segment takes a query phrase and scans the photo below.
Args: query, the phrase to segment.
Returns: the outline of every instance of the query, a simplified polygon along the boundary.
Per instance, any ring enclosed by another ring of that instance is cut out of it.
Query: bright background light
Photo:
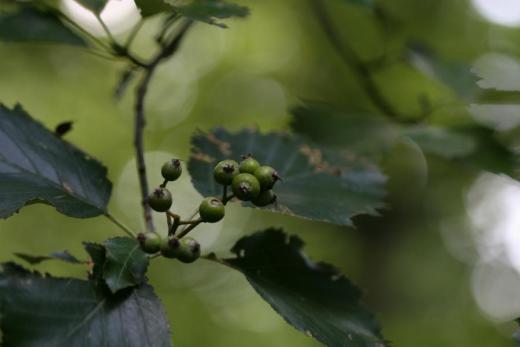
[[[520,26],[520,0],[472,0],[473,4],[478,13],[487,20],[496,24],[507,26]]]
[[[126,31],[129,29],[139,21],[140,15],[133,0],[110,0],[102,12],[101,17],[110,29],[111,33],[118,34]],[[85,29],[97,36],[105,36],[103,29],[94,14],[73,0],[62,0],[62,9],[68,16]]]

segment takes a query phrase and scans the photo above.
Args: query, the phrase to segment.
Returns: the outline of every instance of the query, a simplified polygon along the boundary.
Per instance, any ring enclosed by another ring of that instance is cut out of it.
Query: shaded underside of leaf
[[[105,249],[105,256],[103,272],[103,277],[110,290],[114,293],[122,289],[144,283],[145,279],[145,275],[149,262],[148,258],[141,248],[137,240],[128,238],[119,237],[105,241],[103,245]]]
[[[303,241],[295,236],[290,237],[281,230],[269,229],[240,239],[231,250],[238,256],[233,259],[227,259],[223,262],[242,272],[258,293],[291,325],[328,346],[367,347],[385,347],[380,328],[372,314],[368,312],[360,301],[361,293],[351,282],[330,265],[312,262],[302,253]]]
[[[54,15],[50,13],[42,12],[32,8],[24,7],[19,12],[4,14],[0,14],[0,40],[11,42],[41,42],[65,44],[77,46],[87,46],[86,41],[66,26]]]
[[[3,269],[0,275],[0,328],[2,332],[4,346],[17,347],[37,346],[42,347],[88,347],[93,346],[130,347],[171,347],[168,324],[162,305],[149,285],[142,285],[134,289],[129,289],[114,295],[96,289],[89,281],[67,278],[53,278],[28,271],[12,263],[3,264]]]
[[[198,133],[192,139],[192,154],[188,166],[194,185],[199,192],[205,196],[222,196],[222,187],[213,180],[213,170],[216,163],[224,159],[239,160],[242,154],[251,153],[261,164],[273,166],[283,178],[282,182],[277,183],[274,190],[277,195],[277,205],[267,208],[280,213],[342,225],[350,225],[352,216],[360,214],[377,214],[376,209],[383,207],[384,185],[385,178],[374,164],[368,160],[349,151],[336,151],[304,141],[299,137],[281,133],[262,134],[256,130],[246,129],[237,133],[230,133],[222,129],[215,129],[208,134]]]
[[[106,168],[86,154],[70,144],[60,139],[32,118],[18,105],[13,109],[0,105],[0,167],[0,218],[8,217],[28,203],[45,202],[54,206],[59,212],[72,217],[85,218],[104,214],[108,203],[111,191],[111,184],[106,177],[107,172]]]

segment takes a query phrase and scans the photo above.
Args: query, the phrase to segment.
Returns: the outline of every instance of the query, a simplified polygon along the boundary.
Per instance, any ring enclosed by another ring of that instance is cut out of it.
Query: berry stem
[[[200,218],[196,220],[184,221],[179,221],[178,225],[187,225],[198,224],[202,222],[202,218],[201,220]]]
[[[194,223],[193,223],[186,228],[181,231],[177,236],[178,239],[180,239],[186,235],[198,226],[202,221],[203,220],[199,219],[193,222],[196,222]]]
[[[221,202],[225,205],[231,200],[236,197],[234,196],[236,195],[232,194],[228,196]]]
[[[160,187],[165,188],[167,186],[168,180],[164,180],[164,181],[160,186]]]
[[[106,211],[105,216],[122,230],[129,236],[132,238],[136,238],[136,234],[129,228],[121,222],[118,220],[108,212],[107,213]]]
[[[167,213],[165,213],[167,221],[168,229],[168,230],[172,230],[171,229],[173,225],[172,221],[172,217]]]
[[[180,224],[180,216],[170,211],[168,211],[166,212],[169,217],[173,218],[173,224],[169,228],[168,235],[172,236],[173,235],[175,234]]]
[[[228,185],[224,185],[223,187],[222,202],[224,203],[226,200],[227,199],[227,195]]]

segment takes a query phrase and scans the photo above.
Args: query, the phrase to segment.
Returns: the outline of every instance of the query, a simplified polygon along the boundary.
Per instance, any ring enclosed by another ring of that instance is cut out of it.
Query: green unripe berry
[[[172,259],[177,257],[180,251],[180,245],[181,245],[180,241],[176,238],[170,238],[166,237],[161,240],[160,251],[162,256]]]
[[[180,160],[176,159],[172,159],[164,164],[161,169],[161,173],[164,179],[168,181],[174,181],[178,179],[181,175],[182,173],[182,169]]]
[[[191,263],[198,259],[201,253],[200,244],[194,239],[190,237],[185,237],[180,240],[180,246],[178,249],[177,259],[184,263]]]
[[[275,202],[277,198],[276,194],[271,190],[270,189],[260,193],[257,198],[256,198],[252,201],[254,205],[261,207],[263,207],[271,204]]]
[[[253,175],[246,173],[241,173],[233,178],[232,185],[232,190],[235,196],[241,200],[245,201],[249,201],[255,199],[259,195],[260,191],[260,185],[258,180]]]
[[[216,165],[214,169],[214,179],[219,183],[223,185],[227,185],[231,184],[233,179],[239,172],[239,166],[237,162],[232,160],[223,160]]]
[[[150,254],[154,254],[160,251],[161,247],[161,240],[162,242],[160,235],[154,232],[148,232],[144,233],[141,233],[136,237],[139,242],[143,251]]]
[[[218,199],[214,197],[209,197],[204,199],[201,203],[199,207],[199,213],[201,218],[203,222],[211,223],[215,223],[219,221],[224,217],[225,213],[225,207],[222,202]]]
[[[249,155],[244,156],[239,166],[239,169],[240,173],[245,173],[254,174],[255,170],[259,168],[260,166],[259,162],[252,157],[251,154],[247,154]]]
[[[274,184],[279,180],[280,180],[280,177],[275,169],[269,166],[262,166],[255,170],[254,175],[257,179],[259,181],[260,185],[262,191],[268,190],[273,188]]]
[[[153,191],[150,195],[148,199],[148,203],[150,207],[154,210],[158,212],[165,212],[169,210],[172,204],[172,196],[169,190],[165,188],[159,187]]]

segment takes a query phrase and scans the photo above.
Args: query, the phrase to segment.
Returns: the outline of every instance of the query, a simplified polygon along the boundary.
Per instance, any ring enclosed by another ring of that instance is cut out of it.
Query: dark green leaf
[[[436,80],[451,89],[462,98],[469,100],[473,99],[478,90],[476,76],[472,73],[469,65],[444,60],[437,56],[432,50],[425,46],[417,43],[409,44],[408,53],[408,59],[412,65],[429,77]]]
[[[223,19],[233,17],[246,17],[249,13],[249,8],[242,6],[236,4],[218,0],[199,0],[191,3],[192,4],[177,7],[177,10],[184,16],[192,19],[219,26],[225,28],[227,26],[217,21],[217,19]]]
[[[103,274],[104,266],[106,258],[106,251],[104,246],[95,243],[85,242],[84,247],[86,251],[89,255],[91,259],[90,263],[91,267],[90,271],[89,276],[92,282],[96,284],[96,287],[106,286],[103,279]]]
[[[44,261],[51,260],[61,260],[69,263],[76,264],[85,263],[72,255],[66,250],[61,252],[54,252],[47,256],[37,256],[21,253],[13,253],[18,257],[26,261],[31,265],[38,264]]]
[[[332,266],[321,263],[314,263],[302,253],[303,241],[295,236],[289,236],[280,230],[270,229],[240,239],[231,250],[238,256],[233,259],[227,259],[223,262],[242,272],[253,287],[287,322],[299,330],[329,346],[370,347],[385,347],[380,328],[372,314],[367,311],[361,302],[361,291]]]
[[[16,13],[0,14],[0,40],[11,42],[41,42],[65,44],[80,46],[87,46],[86,41],[71,30],[66,26],[53,14],[43,12],[30,8],[24,8]]]
[[[32,118],[18,105],[12,110],[0,105],[0,167],[0,218],[8,217],[28,203],[39,202],[46,202],[56,207],[59,212],[72,217],[85,218],[104,214],[111,192],[111,184],[106,177],[107,170],[101,164],[70,144],[60,139]]]
[[[174,8],[163,0],[134,0],[136,5],[140,11],[142,17],[147,17],[152,16],[159,13],[167,11],[172,11]]]
[[[108,2],[108,0],[75,0],[78,2],[86,8],[90,10],[96,14],[100,14],[103,10]]]
[[[141,284],[145,281],[145,275],[149,262],[148,258],[142,250],[137,240],[128,238],[119,237],[108,240],[103,243],[106,251],[106,258],[104,264],[103,276],[107,285],[113,293],[125,288]]]
[[[192,154],[188,166],[195,187],[203,196],[220,196],[223,188],[213,180],[213,168],[218,161],[229,158],[237,160],[245,153],[250,153],[263,164],[276,168],[284,180],[276,185],[274,189],[278,197],[277,206],[269,207],[274,211],[295,216],[342,225],[351,225],[351,217],[360,214],[377,214],[375,209],[383,207],[384,185],[385,178],[375,166],[365,158],[361,158],[348,151],[337,151],[304,142],[300,137],[279,133],[262,134],[254,130],[248,129],[232,134],[222,129],[216,129],[208,134],[197,134],[192,139]]]
[[[47,347],[75,347],[98,346],[123,347],[171,347],[168,324],[163,307],[150,286],[145,284],[136,288],[124,290],[114,295],[96,288],[88,281],[69,278],[55,278],[30,272],[14,264],[3,264],[3,270],[0,275],[0,327],[3,334],[3,345],[11,347],[26,347],[30,346]]]

